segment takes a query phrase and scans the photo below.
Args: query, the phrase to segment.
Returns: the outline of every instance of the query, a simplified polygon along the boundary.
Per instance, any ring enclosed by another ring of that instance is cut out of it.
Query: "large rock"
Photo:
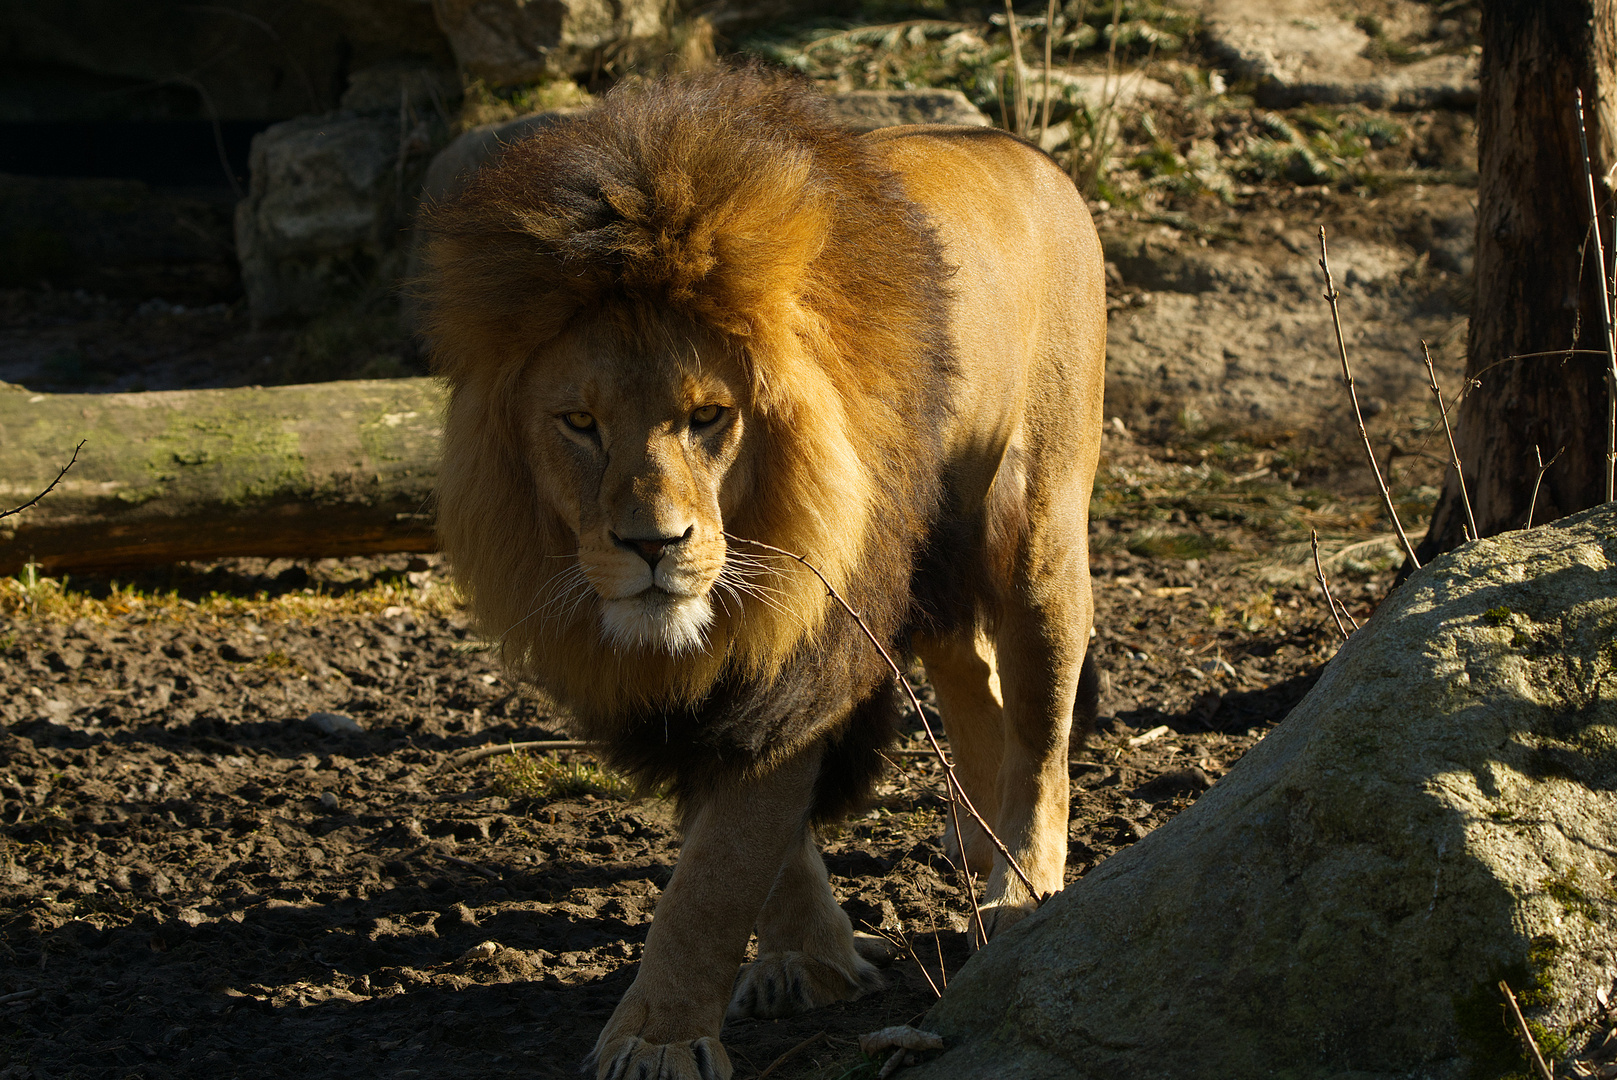
[[[406,232],[416,201],[423,172],[447,125],[429,111],[411,120],[406,86],[406,124],[397,111],[369,114],[345,110],[276,124],[252,140],[250,192],[236,208],[235,237],[244,286],[255,322],[309,316],[391,284],[404,269]]]
[[[448,38],[464,74],[496,86],[532,82],[559,77],[587,77],[611,61],[633,60],[636,50],[649,48],[665,40],[668,30],[665,19],[671,8],[664,0],[441,0],[433,5],[440,27]]]
[[[1523,1070],[1496,983],[1508,981],[1541,1031],[1560,1033],[1600,1013],[1617,971],[1617,661],[1617,509],[1608,505],[1538,529],[1468,545],[1415,573],[1338,653],[1306,700],[1191,809],[1095,870],[971,960],[924,1023],[948,1037],[950,1050],[914,1076],[963,1080],[1286,1077],[1292,1080],[1495,1077]]]
[[[1378,108],[1415,109],[1474,106],[1478,95],[1478,57],[1474,53],[1434,55],[1401,65],[1374,58],[1373,40],[1362,17],[1356,21],[1326,0],[1210,0],[1205,13],[1205,30],[1211,50],[1229,61],[1238,76],[1256,82],[1260,102],[1281,108],[1308,102],[1335,104],[1362,103]],[[1428,11],[1418,9],[1417,18],[1432,18]]]

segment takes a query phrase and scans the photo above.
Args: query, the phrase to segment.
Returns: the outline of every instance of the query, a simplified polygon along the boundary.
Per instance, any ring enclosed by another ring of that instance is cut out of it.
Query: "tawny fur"
[[[929,666],[968,791],[1042,893],[1061,888],[1066,849],[1068,735],[1093,717],[1086,512],[1099,448],[1105,320],[1102,260],[1092,221],[1066,176],[1034,148],[985,129],[911,127],[853,137],[827,122],[804,83],[747,69],[667,81],[640,92],[614,92],[603,105],[507,149],[459,198],[429,214],[428,338],[451,392],[439,482],[439,535],[483,630],[501,639],[509,666],[553,695],[620,768],[671,788],[682,804],[685,835],[679,865],[660,898],[642,966],[596,1044],[598,1079],[725,1080],[732,1072],[717,1037],[725,1015],[773,1015],[863,993],[873,982],[812,845],[811,820],[839,815],[869,787],[898,715],[889,675],[875,651],[807,569],[733,538],[761,541],[811,558],[890,652],[911,644]],[[962,844],[987,882],[984,918],[991,934],[1025,916],[1035,899],[971,829]],[[754,925],[761,952],[729,1000]],[[698,430],[710,406],[729,419]]]

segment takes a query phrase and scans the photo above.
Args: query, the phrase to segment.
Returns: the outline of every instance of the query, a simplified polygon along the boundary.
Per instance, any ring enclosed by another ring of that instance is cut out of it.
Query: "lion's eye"
[[[564,414],[563,418],[565,423],[574,430],[584,432],[593,430],[596,425],[596,419],[588,412],[575,411]]]
[[[716,421],[723,411],[723,407],[716,404],[708,404],[694,410],[691,414],[691,421],[694,426],[706,426]]]

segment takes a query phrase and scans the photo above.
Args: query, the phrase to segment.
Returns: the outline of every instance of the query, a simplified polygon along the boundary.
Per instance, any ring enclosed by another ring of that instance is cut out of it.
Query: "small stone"
[[[308,726],[326,735],[355,735],[364,733],[364,727],[352,717],[340,713],[317,711],[309,715],[305,721]]]
[[[492,958],[502,947],[494,941],[484,941],[467,950],[460,958],[464,961],[470,961]]]
[[[323,791],[317,799],[321,807],[329,812],[338,810],[339,805],[339,801],[336,795],[330,791]]]

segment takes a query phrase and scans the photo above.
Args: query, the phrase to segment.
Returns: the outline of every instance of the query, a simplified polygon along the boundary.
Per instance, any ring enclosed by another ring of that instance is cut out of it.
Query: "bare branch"
[[[1321,226],[1319,230],[1320,257],[1318,261],[1327,281],[1324,297],[1330,306],[1344,379],[1354,414],[1370,463],[1387,510],[1412,566],[1418,570],[1421,565],[1398,517],[1388,486],[1383,478],[1367,432],[1356,392],[1356,385],[1349,363],[1339,312],[1339,298],[1328,263],[1325,228]]]
[[[86,443],[86,440],[82,440],[74,450],[70,460],[44,490],[27,502],[12,509],[0,511],[0,519],[23,512],[36,504],[54,489],[76,461],[79,452]]]
[[[1311,543],[1316,574],[1318,580],[1328,608],[1344,640],[1350,636],[1337,612],[1336,603],[1330,592],[1324,573],[1320,558],[1319,545],[1317,530],[1311,530]]]
[[[1520,1036],[1527,1049],[1536,1073],[1543,1080],[1553,1080],[1552,1072],[1544,1060],[1515,996],[1506,982],[1502,980],[1498,985],[1506,1000]]]
[[[1427,343],[1423,340],[1421,344],[1429,378],[1429,385],[1436,399],[1451,454],[1451,460],[1459,486],[1462,502],[1468,519],[1471,539],[1479,535],[1463,474],[1462,465],[1449,421],[1448,410],[1443,400],[1442,393],[1435,375],[1435,369]]]
[[[1586,182],[1586,190],[1599,292],[1600,312],[1608,362],[1606,375],[1608,399],[1608,423],[1605,486],[1605,502],[1614,501],[1614,486],[1617,482],[1617,340],[1614,335],[1612,298],[1609,294],[1605,260],[1599,224],[1599,214],[1585,124],[1582,89],[1578,88],[1576,94],[1577,126]]]
[[[1555,455],[1547,462],[1543,461],[1540,448],[1536,443],[1534,449],[1538,469],[1534,484],[1525,527],[1532,528],[1532,520],[1542,479],[1548,469],[1554,465],[1564,451],[1564,447],[1558,449]]]

